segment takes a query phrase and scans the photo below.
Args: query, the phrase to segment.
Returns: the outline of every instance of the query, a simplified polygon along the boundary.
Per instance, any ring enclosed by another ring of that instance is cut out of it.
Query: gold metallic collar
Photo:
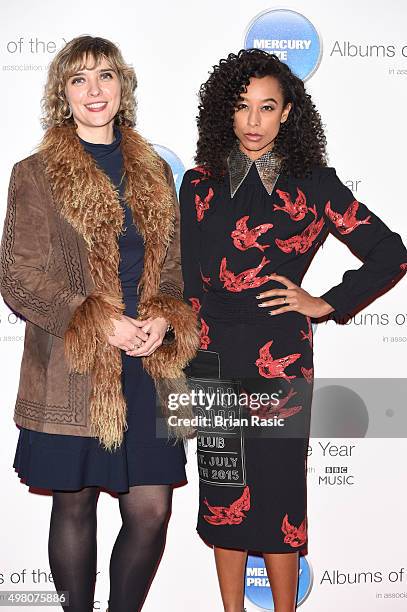
[[[230,180],[230,191],[232,199],[243,182],[254,163],[257,169],[260,179],[268,194],[271,195],[279,175],[281,163],[279,158],[271,151],[264,154],[256,161],[252,160],[244,153],[240,149],[237,142],[233,147],[227,161]]]

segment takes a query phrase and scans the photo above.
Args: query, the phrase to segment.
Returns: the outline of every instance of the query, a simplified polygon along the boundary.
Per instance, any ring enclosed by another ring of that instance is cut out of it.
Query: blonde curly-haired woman
[[[43,103],[46,132],[38,152],[13,166],[1,253],[1,293],[10,307],[26,319],[26,336],[14,419],[20,429],[14,467],[27,485],[52,490],[53,499],[49,538],[49,558],[56,589],[69,592],[69,605],[61,605],[71,612],[92,611],[96,573],[96,508],[100,487],[117,494],[123,523],[113,549],[110,564],[109,612],[127,612],[140,610],[163,549],[174,483],[185,481],[185,451],[180,435],[175,441],[156,434],[156,397],[161,385],[169,388],[168,381],[182,381],[182,368],[194,354],[198,344],[197,317],[182,300],[182,281],[179,257],[179,212],[170,168],[134,129],[136,79],[133,69],[126,64],[118,48],[108,40],[86,36],[73,39],[57,55],[50,65]]]

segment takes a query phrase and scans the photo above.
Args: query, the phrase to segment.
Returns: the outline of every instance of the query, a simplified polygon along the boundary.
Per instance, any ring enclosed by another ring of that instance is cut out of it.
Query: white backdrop
[[[4,214],[8,182],[12,164],[30,154],[41,137],[39,104],[48,63],[65,41],[84,33],[106,37],[119,44],[126,60],[135,67],[138,78],[138,130],[152,142],[169,148],[190,168],[196,143],[197,90],[213,64],[228,53],[242,48],[247,27],[260,12],[282,6],[260,0],[184,0],[141,2],[127,0],[65,3],[54,0],[17,0],[3,5],[0,28],[1,104],[3,151],[0,168],[1,218]],[[407,9],[404,0],[370,0],[327,2],[320,0],[288,0],[282,7],[303,13],[317,29],[324,45],[321,63],[307,83],[327,127],[330,162],[357,197],[406,239],[405,187],[407,76]],[[309,552],[307,560],[312,577],[308,596],[301,605],[303,612],[382,611],[405,610],[407,600],[405,439],[370,437],[355,439],[312,439],[309,463]],[[2,435],[1,454],[0,589],[51,589],[46,547],[51,497],[30,493],[11,469],[18,432],[12,421],[24,329],[2,302],[0,309],[0,357],[2,369],[0,424]],[[402,282],[344,326],[330,322],[315,329],[315,377],[325,379],[338,377],[378,379],[405,377],[407,331],[406,284]],[[176,490],[164,556],[144,609],[149,612],[165,609],[204,612],[222,609],[211,551],[196,535],[197,481],[194,444],[189,445],[188,485]],[[361,264],[344,246],[330,235],[303,281],[303,287],[317,296],[340,281],[344,270]],[[109,555],[120,524],[117,500],[102,492],[98,509],[98,575],[95,610],[107,609]],[[343,484],[327,484],[321,478],[331,466],[347,468],[348,480]],[[372,418],[396,419],[406,407],[389,398],[381,413]],[[271,609],[254,605],[248,598],[246,605],[249,611]],[[271,471],[282,466],[262,466]]]

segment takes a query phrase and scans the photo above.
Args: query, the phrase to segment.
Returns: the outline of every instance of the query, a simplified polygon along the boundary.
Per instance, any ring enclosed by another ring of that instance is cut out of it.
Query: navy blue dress
[[[143,370],[141,358],[127,356],[122,350],[123,371],[122,376],[123,390],[127,405],[127,427],[122,445],[114,453],[104,450],[97,438],[44,433],[21,428],[13,466],[25,483],[31,487],[60,490],[77,490],[89,486],[98,486],[117,493],[128,491],[129,487],[137,485],[178,483],[186,480],[185,466],[186,458],[183,444],[156,437],[156,394],[153,379]],[[143,270],[144,260],[144,246],[142,238],[133,222],[131,210],[124,201],[123,159],[121,149],[121,135],[119,130],[115,130],[115,141],[108,145],[90,143],[80,140],[86,151],[92,155],[96,162],[107,174],[119,192],[120,199],[125,211],[125,221],[122,233],[119,238],[120,261],[119,272],[125,306],[125,314],[135,319],[137,312],[137,287]]]

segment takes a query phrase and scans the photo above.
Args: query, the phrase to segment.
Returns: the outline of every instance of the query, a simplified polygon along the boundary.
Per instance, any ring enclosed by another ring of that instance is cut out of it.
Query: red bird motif
[[[199,313],[201,306],[199,298],[193,297],[192,297],[188,299],[191,302],[192,310],[197,313]]]
[[[286,192],[279,190],[275,190],[279,196],[284,202],[284,206],[279,206],[275,204],[273,210],[280,210],[289,214],[290,218],[295,221],[299,221],[304,218],[308,210],[306,202],[306,197],[304,193],[297,187],[297,197],[294,203],[292,202],[290,194]]]
[[[221,260],[219,278],[224,284],[224,288],[232,292],[239,292],[246,289],[258,287],[272,279],[272,276],[268,276],[259,277],[257,276],[264,266],[271,262],[264,257],[263,258],[259,265],[255,268],[248,269],[236,275],[231,271],[227,269],[227,263],[226,256]]]
[[[315,214],[315,220],[309,224],[301,234],[296,235],[284,240],[276,238],[275,241],[278,247],[285,253],[290,253],[294,250],[296,254],[300,253],[302,254],[309,250],[324,225],[324,220],[322,216],[318,222]],[[313,213],[314,213],[314,209],[310,209]]]
[[[364,220],[357,220],[356,217],[357,211],[359,207],[359,202],[355,200],[349,206],[343,215],[331,209],[330,201],[328,201],[325,207],[325,213],[329,219],[333,222],[340,234],[345,235],[350,233],[356,229],[360,224],[370,224],[371,215],[368,215]]]
[[[252,407],[250,411],[252,415],[256,415],[262,418],[272,418],[275,416],[278,418],[287,418],[296,414],[302,410],[302,406],[298,405],[287,408],[284,407],[292,397],[298,393],[291,388],[286,396],[282,398],[280,398],[277,405],[271,402],[263,403],[261,405],[258,409],[253,408]]]
[[[281,529],[285,535],[284,539],[284,543],[289,544],[291,547],[296,548],[303,545],[306,541],[307,537],[306,518],[305,517],[303,521],[299,527],[296,527],[289,522],[288,518],[288,514],[286,514],[283,519]]]
[[[211,342],[211,340],[208,334],[209,330],[209,327],[203,318],[201,317],[201,321],[200,342],[200,348],[206,350]]]
[[[241,497],[234,501],[228,507],[218,506],[210,506],[206,498],[203,502],[214,516],[204,515],[204,519],[209,523],[213,525],[236,525],[241,523],[246,517],[244,512],[250,510],[250,493],[249,486],[246,486]]]
[[[283,378],[288,381],[297,377],[294,375],[287,375],[284,371],[287,367],[297,360],[302,355],[299,353],[291,354],[286,356],[274,359],[270,352],[270,348],[273,343],[273,340],[269,340],[259,351],[259,357],[255,363],[259,370],[260,375],[266,378]]]
[[[197,179],[191,180],[191,184],[195,186],[197,185],[204,180],[208,179],[210,175],[210,172],[202,166],[198,166],[192,169],[195,170],[193,171],[199,172],[202,176]]]
[[[311,348],[313,347],[313,334],[312,329],[311,320],[309,316],[307,316],[308,331],[307,334],[304,330],[300,330],[301,334],[301,340],[308,340]]]
[[[203,220],[205,211],[209,209],[209,204],[213,197],[214,193],[213,189],[209,188],[208,192],[203,201],[199,195],[200,194],[195,194],[195,204],[198,223]]]
[[[301,371],[306,381],[311,384],[313,380],[313,375],[314,371],[312,367],[308,369],[304,367],[301,367]]]
[[[247,222],[250,216],[244,216],[236,222],[236,229],[231,234],[234,246],[243,251],[247,250],[252,247],[259,248],[262,252],[271,245],[262,245],[257,242],[257,238],[273,227],[273,223],[267,223],[259,225],[254,228],[249,230],[247,226]]]

